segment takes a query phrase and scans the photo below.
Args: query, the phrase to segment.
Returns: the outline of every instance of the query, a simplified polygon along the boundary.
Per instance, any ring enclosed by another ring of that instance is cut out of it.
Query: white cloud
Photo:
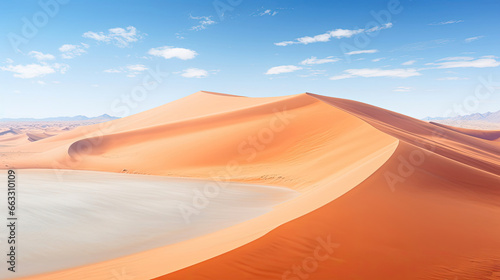
[[[207,27],[208,26],[216,23],[212,18],[211,16],[206,16],[194,17],[190,15],[191,20],[192,19],[199,20],[199,24],[190,28],[190,30],[193,30],[198,31],[206,29]]]
[[[65,59],[71,59],[75,57],[79,56],[87,52],[86,49],[88,49],[90,45],[83,43],[80,44],[82,45],[77,45],[65,44],[60,47],[59,50],[62,54],[60,55]]]
[[[128,65],[127,68],[128,70],[138,72],[144,71],[148,69],[147,67],[141,64],[136,64],[138,65]]]
[[[495,67],[500,66],[500,61],[498,61],[494,58],[486,58],[472,59],[469,57],[450,57],[448,58],[441,59],[437,61],[443,61],[445,62],[428,63],[428,65],[436,65],[436,68],[446,69],[447,68],[467,68],[471,67],[474,68],[478,68]]]
[[[377,62],[382,60],[386,58],[383,57],[381,58],[372,59],[372,62]]]
[[[46,82],[39,80],[35,83],[37,83],[43,86],[46,85]]]
[[[178,58],[184,60],[192,59],[198,54],[196,51],[188,49],[182,48],[176,48],[169,46],[162,46],[164,47],[153,48],[148,51],[148,54],[155,56],[159,56],[165,58],[165,59]]]
[[[398,92],[408,92],[414,89],[410,87],[399,86],[401,87],[398,87],[394,89],[393,90],[393,91]]]
[[[190,68],[182,71],[181,76],[187,78],[200,78],[207,77],[208,75],[208,71],[202,69],[194,68]]]
[[[415,60],[411,60],[404,62],[400,65],[406,65],[404,66],[412,65],[417,61]]]
[[[273,16],[274,16],[279,12],[275,11],[270,10],[272,9],[268,9],[264,11],[260,13],[259,12],[259,16],[268,16],[266,15]]]
[[[272,75],[286,73],[294,72],[295,71],[300,70],[303,68],[293,65],[286,65],[282,66],[279,66],[270,68],[265,74],[268,75]]]
[[[108,73],[124,73],[128,74],[125,76],[130,77],[134,77],[141,73],[140,72],[148,70],[148,69],[145,65],[139,64],[135,64],[137,65],[130,65],[123,67],[116,68],[104,70],[103,72]]]
[[[85,32],[82,36],[86,38],[92,39],[101,42],[112,43],[119,47],[127,47],[130,43],[138,41],[142,37],[135,27],[129,25],[126,29],[122,28],[114,28],[108,29],[108,33],[100,32],[95,32],[91,31]]]
[[[49,60],[53,60],[55,59],[54,55],[48,54],[44,54],[41,52],[36,51],[32,51],[27,54],[33,57],[39,61]]]
[[[276,46],[285,46],[293,44],[296,44],[296,42],[292,41],[282,41],[284,42],[274,43]]]
[[[393,23],[388,23],[381,26],[377,26],[369,29],[358,29],[354,30],[344,29],[338,29],[314,36],[313,37],[307,36],[298,38],[292,41],[285,41],[274,44],[280,46],[285,46],[293,44],[307,44],[319,42],[328,42],[332,38],[340,39],[341,38],[348,38],[352,36],[363,32],[368,33],[378,31],[384,29],[391,28]]]
[[[471,57],[446,57],[444,58],[436,60],[439,61],[447,61],[464,60],[472,60],[475,58]]]
[[[52,67],[56,70],[60,72],[61,74],[65,74],[68,69],[69,69],[69,65],[65,64],[55,63],[51,65],[53,66]]]
[[[316,76],[325,75],[326,71],[327,70],[309,70],[309,73],[307,74],[299,75],[299,77],[314,77]]]
[[[467,80],[470,78],[452,77],[445,77],[441,78],[436,79],[438,80]]]
[[[365,54],[377,53],[379,51],[375,49],[370,49],[372,50],[365,50],[353,51],[345,53],[346,55],[350,55]]]
[[[435,23],[431,23],[427,25],[444,25],[451,24],[460,23],[464,21],[462,20],[449,20],[447,21]]]
[[[306,59],[299,63],[302,65],[307,65],[322,64],[335,62],[341,60],[332,56],[327,57],[322,59],[316,59],[318,58],[313,56],[310,58]]]
[[[108,70],[104,70],[103,72],[108,73],[121,73],[124,71],[117,69],[106,69]]]
[[[423,50],[441,47],[445,45],[454,41],[455,40],[447,39],[435,39],[437,40],[426,41],[413,43],[404,45],[393,50],[398,51],[412,51]]]
[[[14,77],[26,79],[45,76],[46,75],[54,73],[59,72],[63,74],[66,72],[69,67],[69,65],[56,63],[51,65],[47,64],[39,64],[17,65],[9,65],[5,67],[0,67],[0,70],[6,71],[14,73]]]
[[[476,36],[474,37],[466,38],[464,41],[468,43],[469,43],[476,40],[483,38],[485,36]]]
[[[407,68],[409,69],[394,69],[386,70],[378,68],[365,68],[361,69],[349,69],[345,70],[343,74],[331,77],[330,80],[337,80],[349,78],[360,77],[390,77],[405,78],[415,76],[420,76],[421,74],[415,69]]]
[[[10,64],[12,64],[14,61],[12,59],[8,58],[6,58],[5,63]]]

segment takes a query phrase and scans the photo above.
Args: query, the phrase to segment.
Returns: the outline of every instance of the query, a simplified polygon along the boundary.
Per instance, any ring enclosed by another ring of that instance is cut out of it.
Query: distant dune
[[[0,146],[7,147],[13,147],[22,145],[56,135],[60,133],[68,131],[80,126],[95,124],[109,121],[117,118],[105,114],[97,117],[89,118],[84,116],[66,117],[58,117],[42,119],[23,118],[15,119],[0,119]],[[16,134],[16,138],[12,136]]]
[[[119,118],[117,117],[111,116],[107,114],[105,114],[95,117],[89,117],[80,115],[71,117],[61,117],[39,118],[4,118],[0,119],[0,122],[39,122],[56,121],[60,122],[61,121],[108,121],[113,120]]]
[[[432,118],[428,117],[424,119],[424,120],[456,127],[472,129],[489,130],[500,130],[500,110],[495,112],[488,112],[483,114],[479,113],[469,114],[471,115],[458,116],[447,118],[437,117],[439,118]]]
[[[192,239],[115,259],[22,279],[113,279],[112,271],[125,271],[133,279],[451,279],[496,279],[500,265],[500,131],[481,131],[438,125],[358,102],[307,93],[282,97],[250,98],[207,92],[199,92],[184,98],[138,114],[104,123],[78,127],[37,141],[14,146],[0,146],[1,168],[50,168],[63,173],[65,169],[86,170],[212,179],[222,183],[230,181],[286,187],[301,193],[297,197],[278,205],[271,211],[259,217]]]

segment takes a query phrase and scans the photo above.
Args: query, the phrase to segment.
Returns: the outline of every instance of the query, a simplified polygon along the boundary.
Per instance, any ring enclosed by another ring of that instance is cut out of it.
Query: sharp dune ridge
[[[301,193],[298,197],[278,205],[270,212],[248,221],[199,237],[120,258],[22,279],[111,279],[111,271],[125,267],[129,275],[138,279],[295,279],[291,271],[313,255],[320,239],[336,244],[329,258],[318,261],[315,269],[307,269],[308,279],[492,279],[500,268],[500,152],[499,131],[480,131],[433,124],[359,102],[307,93],[281,97],[251,98],[201,91],[181,99],[138,114],[104,123],[81,127],[33,142],[7,147],[0,147],[3,162],[8,162],[10,168],[45,168],[124,172],[179,177],[207,178],[222,181],[233,181],[286,187]]]

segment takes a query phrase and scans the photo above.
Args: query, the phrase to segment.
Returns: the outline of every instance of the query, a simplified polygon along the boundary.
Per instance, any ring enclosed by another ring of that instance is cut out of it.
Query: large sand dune
[[[199,93],[130,117],[84,127],[16,147],[0,147],[3,162],[14,168],[53,168],[64,174],[64,169],[75,169],[185,177],[208,178],[220,182],[233,181],[282,186],[300,192],[299,196],[275,207],[272,211],[242,223],[184,241],[114,259],[37,276],[28,279],[114,279],[116,273],[126,274],[132,279],[463,279],[495,279],[500,271],[500,147],[494,132],[483,133],[467,131],[431,124],[362,103],[310,94],[271,98],[250,98],[203,92]]]

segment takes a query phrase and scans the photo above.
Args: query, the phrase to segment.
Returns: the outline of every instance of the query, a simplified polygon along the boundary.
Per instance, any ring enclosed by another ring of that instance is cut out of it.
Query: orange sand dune
[[[468,135],[464,134],[460,132],[442,128],[424,121],[418,120],[398,113],[355,101],[314,95],[319,99],[324,101],[333,106],[344,110],[357,116],[382,131],[399,139],[452,159],[495,174],[500,175],[499,148],[496,143]]]
[[[20,143],[24,144],[29,142],[28,140],[28,136],[25,134],[5,134],[1,136],[0,137],[0,145],[5,146],[15,146],[20,145]]]
[[[42,139],[44,139],[55,135],[53,134],[49,134],[45,132],[36,133],[32,132],[30,133],[26,133],[27,137],[28,135],[28,140],[32,142],[38,141]]]
[[[4,161],[17,168],[62,168],[206,178],[257,183],[287,187],[301,192],[300,196],[277,206],[274,210],[257,218],[201,237],[108,261],[24,279],[113,279],[114,273],[124,273],[134,279],[483,279],[496,279],[500,263],[500,147],[494,142],[431,124],[362,103],[310,94],[270,98],[250,98],[202,92],[139,114],[106,123],[84,127],[21,146],[0,148]]]
[[[65,132],[70,129],[69,127],[61,128],[59,123],[54,122],[52,125],[50,122],[36,122],[32,123],[28,122],[9,122],[5,123],[0,123],[0,146],[5,147],[12,147],[21,146],[33,142]]]
[[[168,279],[302,279],[296,275],[286,273],[299,265],[301,273],[310,277],[305,279],[495,279],[492,272],[497,272],[500,261],[500,201],[499,177],[455,162],[435,154],[427,154],[426,160],[392,192],[385,178],[386,174],[397,171],[401,163],[398,157],[408,158],[417,148],[402,142],[391,159],[365,181],[343,196],[321,208],[279,227],[263,237],[242,247],[207,261],[159,278],[163,280]],[[329,237],[334,244],[330,259],[318,261],[317,269],[313,269],[315,262],[306,258],[314,258],[314,251],[320,244],[318,238],[325,240]]]

